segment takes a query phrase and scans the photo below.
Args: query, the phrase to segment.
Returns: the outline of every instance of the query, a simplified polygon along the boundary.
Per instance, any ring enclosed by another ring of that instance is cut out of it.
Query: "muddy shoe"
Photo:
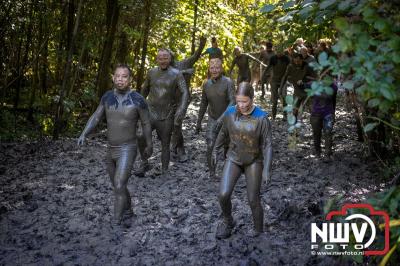
[[[230,237],[232,233],[232,229],[234,228],[234,224],[233,219],[232,221],[227,223],[225,222],[221,222],[218,226],[216,234],[216,238],[219,239],[225,239]]]

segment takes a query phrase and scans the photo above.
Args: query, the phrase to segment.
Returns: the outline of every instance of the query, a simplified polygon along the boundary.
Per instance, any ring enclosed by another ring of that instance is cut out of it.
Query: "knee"
[[[223,205],[227,204],[230,200],[230,195],[229,193],[225,191],[221,191],[218,196],[219,201],[221,205]]]
[[[114,190],[117,195],[123,194],[125,192],[126,186],[127,185],[122,184],[124,183],[118,180],[117,179],[114,183]]]

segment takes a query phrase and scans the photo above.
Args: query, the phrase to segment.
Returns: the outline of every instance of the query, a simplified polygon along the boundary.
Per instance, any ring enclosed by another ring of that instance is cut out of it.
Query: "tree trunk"
[[[108,0],[108,8],[112,8],[110,11],[111,15],[110,19],[106,19],[110,22],[107,26],[107,32],[102,52],[102,56],[96,81],[96,85],[98,96],[101,97],[104,93],[110,86],[109,82],[110,82],[109,76],[110,72],[110,68],[112,53],[112,49],[115,37],[115,33],[116,33],[119,16],[119,8],[118,1]]]
[[[128,40],[127,36],[125,32],[121,32],[120,36],[119,37],[119,46],[116,55],[116,62],[122,64],[127,64],[127,59],[128,53],[130,49],[129,48]]]
[[[22,64],[19,65],[18,70],[17,82],[16,87],[14,99],[14,109],[17,109],[19,104],[21,87],[21,82],[24,76],[25,68],[27,64],[28,60],[29,52],[31,45],[32,39],[33,19],[33,11],[35,7],[34,6],[36,1],[31,3],[29,14],[29,23],[27,29],[26,35],[26,39],[24,51],[24,55],[22,60]]]
[[[53,138],[57,140],[62,129],[64,122],[63,120],[64,106],[63,102],[67,88],[67,85],[70,78],[71,72],[71,66],[73,54],[73,49],[77,33],[82,12],[82,6],[83,0],[79,0],[78,9],[77,13],[71,41],[69,49],[63,77],[62,84],[59,91],[59,97],[57,105],[57,110],[55,115],[54,122]]]
[[[193,55],[195,51],[195,43],[197,28],[198,10],[199,1],[198,0],[194,0],[194,14],[193,27],[192,34],[191,51],[191,55]]]
[[[141,85],[143,81],[144,75],[144,71],[146,59],[148,42],[149,34],[151,26],[151,7],[152,3],[151,0],[147,0],[145,1],[144,10],[144,18],[145,16],[144,27],[143,35],[142,50],[140,68],[138,72],[137,79],[137,90],[140,91]]]
[[[87,45],[85,41],[83,41],[83,42],[77,65],[76,64],[74,75],[72,79],[71,84],[68,91],[67,96],[70,96],[72,93],[75,86],[76,81],[79,79],[80,73],[82,71],[80,71],[85,53],[85,50],[87,50]]]

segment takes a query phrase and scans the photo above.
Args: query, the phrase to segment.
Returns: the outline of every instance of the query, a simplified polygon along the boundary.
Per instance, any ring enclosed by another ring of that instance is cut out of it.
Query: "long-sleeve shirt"
[[[155,120],[163,120],[171,117],[176,113],[183,114],[186,110],[188,103],[189,92],[186,85],[184,78],[181,72],[175,68],[169,67],[165,70],[160,69],[158,66],[150,70],[142,87],[141,93],[147,100],[151,117]],[[179,90],[182,96],[181,98],[177,100],[177,90]]]
[[[268,66],[266,70],[266,71],[270,71],[268,70],[271,69],[271,82],[279,82],[280,84],[282,77],[283,77],[290,62],[290,58],[285,55],[273,55],[270,59]]]
[[[229,105],[233,105],[235,102],[234,89],[234,85],[231,79],[224,76],[222,76],[215,80],[209,79],[203,84],[202,89],[202,94],[201,98],[199,114],[198,118],[198,122],[202,120],[208,106],[208,116],[215,120],[217,120],[224,112]]]
[[[272,131],[271,124],[267,116],[268,114],[260,108],[256,106],[252,112],[248,115],[244,115],[237,111],[237,106],[230,106],[225,112],[222,120],[223,122],[222,127],[216,141],[215,147],[216,151],[220,151],[224,147],[224,142],[228,137],[229,141],[229,147],[226,158],[237,164],[245,166],[257,162],[262,162],[268,157],[267,154],[272,150]]]

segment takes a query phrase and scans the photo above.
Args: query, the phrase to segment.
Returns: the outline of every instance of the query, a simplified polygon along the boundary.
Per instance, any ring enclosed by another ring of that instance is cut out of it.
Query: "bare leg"
[[[247,194],[249,203],[252,213],[255,232],[258,234],[263,232],[263,217],[264,219],[263,209],[261,203],[260,192],[262,177],[263,164],[259,162],[255,162],[245,168],[245,172],[247,189]]]

